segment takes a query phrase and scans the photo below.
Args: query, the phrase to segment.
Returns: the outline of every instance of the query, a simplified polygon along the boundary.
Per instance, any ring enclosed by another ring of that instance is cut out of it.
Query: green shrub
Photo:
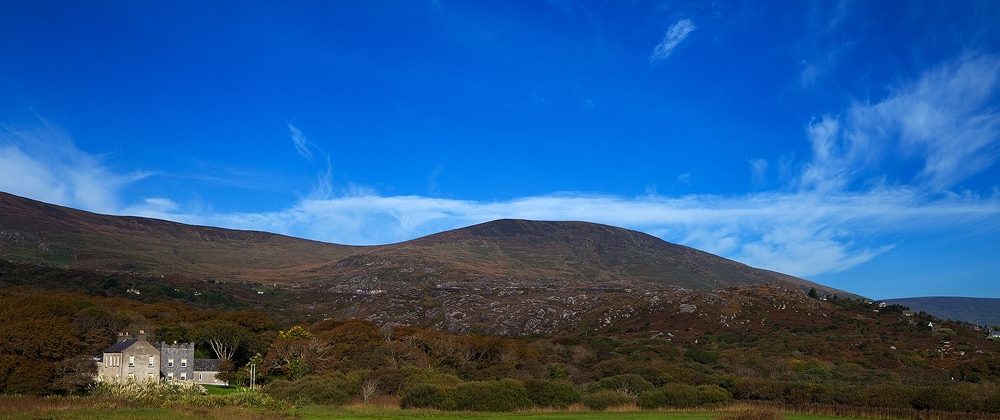
[[[555,407],[562,408],[574,403],[579,402],[581,397],[576,388],[569,384],[558,382],[542,380],[530,380],[525,383],[525,387],[528,391],[530,398],[535,405],[541,407]]]
[[[717,385],[699,385],[697,388],[701,405],[712,404],[717,404],[731,401],[732,397],[729,391]]]
[[[661,388],[644,392],[638,397],[638,406],[649,409],[664,407],[692,407],[701,405],[722,403],[731,400],[731,395],[724,389],[715,385],[703,385],[697,386],[682,384],[668,384]]]
[[[593,393],[604,390],[613,391],[626,394],[637,395],[654,388],[653,384],[645,379],[641,376],[636,374],[625,374],[623,375],[617,375],[603,378],[588,387],[588,391]]]
[[[407,388],[402,394],[401,403],[401,408],[441,408],[444,406],[448,391],[442,387],[430,384],[417,384]]]
[[[695,348],[692,348],[685,351],[685,356],[696,362],[703,364],[713,364],[717,362],[719,358],[719,353],[717,352],[699,349]]]
[[[334,405],[344,404],[350,397],[356,395],[359,390],[359,385],[353,380],[341,374],[321,376],[308,376],[295,380],[276,380],[263,387],[263,391],[271,396],[293,402],[299,405],[317,404]]]
[[[914,396],[911,402],[913,408],[919,410],[945,410],[949,411],[958,409],[963,403],[958,393],[953,391],[950,387],[942,386],[931,386],[919,389]]]
[[[643,392],[638,399],[638,406],[645,408],[674,407],[691,407],[699,405],[699,399],[698,392],[695,386],[680,384],[668,384],[663,387],[658,389]]]
[[[464,382],[451,388],[439,385],[425,384],[418,384],[407,388],[403,393],[401,404],[403,408],[435,408],[445,410],[480,411],[502,412],[531,407],[532,401],[526,388],[521,382],[509,379],[498,381]]]
[[[242,391],[224,395],[208,395],[204,387],[197,385],[190,386],[155,382],[140,382],[108,383],[99,383],[91,392],[91,396],[100,399],[124,402],[133,407],[156,407],[169,406],[177,404],[188,406],[207,407],[234,407],[255,408],[273,411],[286,410],[292,407],[288,401],[255,391]]]
[[[608,408],[621,406],[634,403],[637,399],[632,395],[626,394],[615,391],[607,390],[602,390],[597,392],[592,393],[582,396],[581,401],[583,405],[592,410],[602,411]]]
[[[370,377],[375,380],[380,384],[380,392],[391,395],[395,395],[411,386],[418,384],[426,384],[448,386],[454,386],[463,381],[456,376],[451,374],[441,373],[431,369],[422,368],[411,366],[406,366],[401,368],[390,368],[378,370],[371,373]]]
[[[789,383],[784,386],[784,393],[782,401],[786,403],[795,405],[810,404],[830,404],[834,403],[834,391],[830,386],[812,383]]]
[[[557,363],[553,363],[548,365],[548,371],[549,379],[564,379],[569,377],[569,369],[565,365]]]
[[[528,391],[521,382],[511,379],[506,379],[499,381],[465,382],[458,385],[450,391],[450,395],[443,408],[453,410],[502,412],[511,411],[518,409],[531,407],[532,403]]]

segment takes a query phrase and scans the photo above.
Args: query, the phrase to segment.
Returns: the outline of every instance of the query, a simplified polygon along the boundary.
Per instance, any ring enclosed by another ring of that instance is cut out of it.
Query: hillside
[[[768,290],[799,294],[814,286],[824,294],[851,295],[804,280],[760,269],[634,231],[594,223],[500,220],[440,233],[397,244],[357,247],[303,240],[275,234],[195,226],[145,218],[99,215],[0,193],[0,256],[13,262],[130,276],[136,287],[166,287],[166,294],[203,293],[221,290],[253,290],[245,299],[309,318],[358,318],[435,327],[455,331],[473,331],[502,334],[545,333],[588,326],[630,307],[634,317],[652,311],[663,302],[680,302],[695,291],[710,291],[733,287],[777,286]]]
[[[910,307],[913,311],[922,311],[943,319],[948,319],[967,322],[978,325],[991,326],[1000,325],[1000,298],[938,297],[914,297],[910,298],[889,299],[884,302]]]

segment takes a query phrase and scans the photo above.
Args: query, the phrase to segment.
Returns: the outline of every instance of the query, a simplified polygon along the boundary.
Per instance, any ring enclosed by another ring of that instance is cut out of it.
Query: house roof
[[[127,339],[122,341],[121,341],[104,350],[104,353],[119,353],[127,349],[141,340],[136,339]]]
[[[219,371],[220,367],[221,359],[208,359],[194,358],[193,370],[198,371]]]

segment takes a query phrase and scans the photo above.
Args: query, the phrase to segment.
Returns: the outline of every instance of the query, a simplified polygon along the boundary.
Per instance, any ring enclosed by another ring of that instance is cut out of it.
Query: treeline
[[[452,334],[406,326],[379,326],[368,322],[328,320],[307,325],[280,325],[259,311],[219,311],[177,302],[144,303],[121,298],[50,292],[18,287],[4,287],[0,297],[0,392],[10,394],[85,394],[92,389],[93,358],[115,341],[118,332],[146,330],[152,341],[195,341],[197,357],[225,358],[223,377],[236,385],[249,385],[252,363],[263,392],[275,398],[297,404],[339,404],[384,396],[397,397],[404,407],[430,407],[449,410],[511,410],[529,407],[564,407],[577,403],[596,410],[633,403],[645,408],[711,405],[737,400],[771,401],[791,405],[843,405],[898,409],[1000,412],[1000,364],[995,347],[979,349],[955,342],[947,359],[932,349],[904,347],[907,337],[941,338],[913,323],[883,326],[881,330],[864,330],[849,317],[819,332],[778,330],[767,336],[739,333],[702,337],[696,342],[674,342],[664,338],[586,334],[556,337],[518,338]]]

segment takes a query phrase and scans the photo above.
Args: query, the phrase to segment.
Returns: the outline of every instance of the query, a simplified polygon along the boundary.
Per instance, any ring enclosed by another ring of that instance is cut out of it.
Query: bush
[[[569,377],[569,369],[565,365],[557,363],[553,363],[548,365],[548,373],[550,379],[564,379]]]
[[[402,394],[401,403],[401,408],[441,408],[445,405],[445,401],[447,396],[447,390],[439,386],[428,384],[416,384],[406,389]]]
[[[243,391],[225,395],[208,395],[204,387],[197,385],[179,385],[156,382],[127,382],[125,383],[102,383],[94,388],[91,395],[98,398],[125,401],[132,407],[159,407],[177,404],[201,407],[233,407],[256,408],[275,411],[289,409],[292,405],[287,401],[259,392],[251,391]]]
[[[403,408],[435,408],[445,410],[482,411],[502,412],[531,407],[532,403],[527,390],[521,382],[510,379],[498,381],[466,382],[451,388],[439,385],[423,384],[418,384],[408,388],[403,394],[401,404]]]
[[[713,351],[703,350],[695,348],[691,348],[685,352],[685,356],[696,362],[703,364],[712,364],[718,361],[719,357],[719,353]]]
[[[263,387],[263,391],[271,396],[293,402],[297,405],[319,404],[334,405],[344,404],[350,397],[357,394],[359,390],[359,384],[341,374],[322,376],[307,376],[293,381],[283,380],[276,380]]]
[[[593,393],[604,390],[613,391],[626,394],[637,395],[654,388],[653,384],[639,375],[633,374],[625,374],[623,375],[617,375],[604,378],[595,383],[591,384],[587,390]]]
[[[911,402],[913,408],[919,410],[954,410],[961,402],[957,400],[956,395],[943,386],[935,386],[931,387],[925,387],[919,390],[913,398]]]
[[[563,408],[569,405],[580,401],[580,394],[575,387],[569,384],[558,382],[542,380],[531,380],[524,383],[530,398],[535,405],[541,407],[554,407]]]
[[[404,391],[409,387],[419,384],[426,384],[448,386],[454,386],[463,381],[455,375],[442,373],[430,369],[420,368],[412,366],[407,366],[400,368],[390,368],[378,370],[371,373],[370,378],[376,380],[380,385],[380,391],[386,394],[394,395]]]
[[[729,401],[731,397],[727,390],[715,385],[705,385],[695,386],[683,384],[668,384],[661,388],[644,392],[639,396],[638,405],[643,408],[678,407],[691,407],[709,404],[715,404]]]
[[[458,385],[452,389],[445,408],[455,410],[503,412],[530,407],[532,403],[528,391],[521,382],[509,379],[498,381],[466,382]]]
[[[634,403],[637,399],[632,395],[626,394],[615,391],[607,390],[603,390],[582,396],[581,401],[583,405],[592,410],[602,411],[608,408],[621,406]]]

